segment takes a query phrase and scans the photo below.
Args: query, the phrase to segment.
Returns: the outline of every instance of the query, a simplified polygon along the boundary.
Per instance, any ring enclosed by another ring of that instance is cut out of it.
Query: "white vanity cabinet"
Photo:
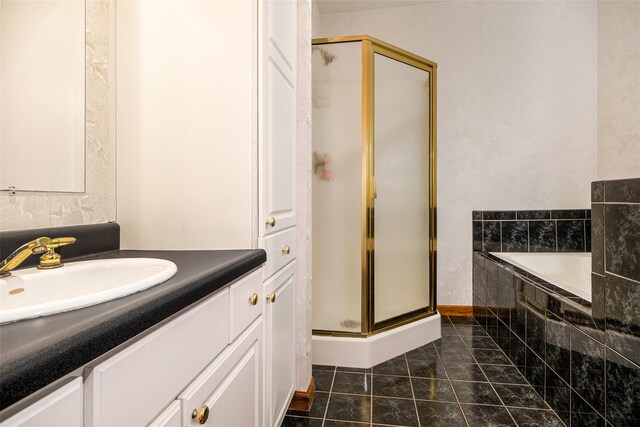
[[[265,319],[265,387],[267,426],[279,426],[287,409],[294,392],[295,376],[295,298],[294,285],[297,238],[295,225],[297,220],[296,207],[296,153],[296,2],[291,0],[266,0],[259,2],[259,112],[259,203],[258,246],[267,252],[267,261],[264,267]]]
[[[145,426],[152,422],[159,426],[172,426],[175,421],[175,411],[171,405],[177,395],[180,402],[180,425],[198,425],[190,417],[194,409],[209,404],[211,411],[210,419],[232,419],[236,411],[243,409],[242,399],[237,400],[238,396],[253,396],[254,400],[260,401],[262,386],[262,313],[264,305],[262,301],[262,284],[263,270],[259,268],[241,278],[153,332],[105,360],[85,368],[84,407],[84,426],[89,427]],[[263,415],[259,406],[255,416],[259,419]]]
[[[83,427],[83,385],[82,378],[78,377],[69,382],[1,423],[0,427]]]
[[[296,64],[297,60],[297,3],[293,0],[264,0],[258,2],[258,141],[259,201],[258,246],[267,252],[267,262],[264,267],[265,321],[265,404],[267,427],[279,427],[287,410],[294,392],[296,363],[295,352],[296,337],[295,314],[295,265],[297,233],[296,229],[297,217],[296,201],[297,195],[297,131],[297,94]]]

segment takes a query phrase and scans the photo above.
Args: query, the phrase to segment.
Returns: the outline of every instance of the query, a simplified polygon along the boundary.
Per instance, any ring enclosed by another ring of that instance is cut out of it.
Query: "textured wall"
[[[297,151],[298,155],[297,164],[298,177],[297,214],[296,299],[296,323],[297,327],[296,362],[297,371],[296,380],[296,390],[307,390],[311,376],[311,219],[311,173],[310,169],[311,161],[311,44],[312,22],[312,7],[311,0],[299,0],[297,22],[298,27],[297,36],[297,138],[298,142]]]
[[[589,183],[594,179],[596,167],[596,111],[597,19],[595,2],[488,2],[440,2],[423,5],[348,13],[320,15],[320,27],[313,37],[368,34],[435,61],[439,64],[438,73],[438,302],[442,304],[471,304],[471,248],[472,232],[469,218],[473,209],[555,209],[589,207]]]
[[[86,155],[85,166],[86,192],[80,193],[18,192],[12,196],[6,191],[0,192],[0,230],[8,230],[54,226],[92,224],[106,222],[109,216],[108,207],[109,181],[109,98],[108,74],[109,56],[109,0],[86,0],[86,128]]]
[[[598,178],[607,180],[624,178],[640,177],[640,1],[605,1],[599,0],[598,5],[598,128],[597,135],[598,141],[597,166]]]

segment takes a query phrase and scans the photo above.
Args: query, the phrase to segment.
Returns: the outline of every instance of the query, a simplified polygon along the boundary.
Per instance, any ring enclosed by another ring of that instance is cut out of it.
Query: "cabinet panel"
[[[295,68],[295,54],[297,33],[296,18],[297,13],[296,6],[296,2],[291,0],[280,0],[271,2],[271,6],[269,23],[270,27],[270,41],[286,63],[288,68],[293,72]]]
[[[296,53],[296,2],[291,0],[266,1],[259,2],[259,32],[260,36],[259,67],[259,185],[260,237],[295,225],[296,217],[296,75],[295,71]]]
[[[266,335],[267,402],[268,420],[268,426],[279,426],[284,416],[294,392],[295,374],[295,315],[294,311],[295,289],[295,261],[265,283],[265,295],[275,294],[275,298],[272,303],[268,296],[265,309]]]
[[[210,426],[241,427],[261,426],[263,422],[262,401],[262,348],[263,320],[259,319],[226,351],[208,367],[193,382],[178,398],[181,402],[184,426],[195,426],[199,425],[192,417],[193,412],[205,405],[210,409],[208,419],[204,425]]]
[[[180,401],[174,401],[152,422],[147,427],[181,427],[180,406]]]
[[[1,423],[0,427],[82,427],[83,423],[83,385],[82,378],[79,377],[48,395]]]
[[[260,148],[261,154],[261,194],[262,230],[267,234],[295,225],[295,161],[296,157],[295,136],[295,87],[293,82],[277,64],[273,58],[269,57],[265,65],[264,98],[262,139]],[[270,225],[265,222],[272,217],[275,221],[275,225]]]
[[[267,255],[267,261],[264,266],[264,278],[267,279],[293,260],[295,259],[296,253],[296,229],[292,228],[281,232],[258,239],[258,246],[266,251]]]
[[[109,359],[95,366],[88,377],[85,389],[85,426],[116,427],[134,425],[145,425],[170,401],[209,363],[229,344],[229,289],[224,289],[207,300]]]

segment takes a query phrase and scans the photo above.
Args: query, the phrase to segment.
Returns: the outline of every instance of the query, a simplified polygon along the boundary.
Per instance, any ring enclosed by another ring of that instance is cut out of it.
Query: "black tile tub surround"
[[[513,286],[515,296],[508,307],[493,307],[476,296],[481,276],[486,281],[488,271],[504,268],[491,255],[475,253],[474,258],[474,304],[483,304],[474,308],[474,313],[484,315],[478,321],[490,336],[492,328],[496,330],[496,342],[527,382],[559,416],[567,426],[600,426],[615,427],[640,426],[640,365],[632,359],[638,355],[637,339],[631,341],[630,336],[638,332],[634,328],[639,316],[637,308],[639,304],[635,288],[626,279],[612,276],[606,289],[611,306],[607,308],[607,321],[606,326],[592,315],[590,310],[512,270],[503,269],[514,276],[513,280],[498,280],[497,294],[511,292],[506,287]],[[499,386],[496,390],[502,400],[514,398]],[[493,369],[484,371],[485,376],[492,382]],[[505,319],[497,313],[509,311],[512,317]],[[490,288],[489,284],[483,282],[482,289]]]
[[[631,179],[614,180],[606,181],[601,181],[604,185],[604,198],[603,202],[620,203],[640,203],[640,178],[635,178]],[[593,183],[596,185],[601,185],[598,183]]]
[[[533,221],[529,222],[529,246],[530,252],[556,252],[557,248],[557,221],[543,220],[541,221]]]
[[[640,371],[637,366],[615,352],[607,349],[606,360],[606,371],[607,383],[606,396],[606,417],[611,424],[618,426],[636,426],[640,425],[640,406],[637,401],[640,397]]]
[[[591,211],[587,209],[573,209],[569,210],[538,210],[516,211],[472,211],[473,250],[485,252],[589,252],[591,248]]]
[[[589,336],[572,327],[571,332],[571,386],[575,392],[579,394],[591,407],[595,409],[601,414],[605,414],[605,377],[604,373],[605,363],[605,346]]]
[[[605,324],[607,346],[635,363],[640,365],[640,178],[632,179],[592,182],[593,243],[592,262],[593,316]]]
[[[640,282],[640,203],[636,204],[604,204],[605,229],[605,236],[604,240],[605,252],[605,271]]]
[[[608,345],[638,363],[640,358],[640,284],[608,273],[605,278],[606,283],[605,294],[606,332],[606,340]]]

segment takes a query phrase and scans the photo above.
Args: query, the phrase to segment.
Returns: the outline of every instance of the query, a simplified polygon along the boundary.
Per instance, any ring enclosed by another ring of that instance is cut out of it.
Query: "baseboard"
[[[437,308],[440,314],[445,316],[473,317],[473,306],[449,305],[438,305]]]
[[[290,404],[289,407],[290,410],[295,410],[308,412],[311,407],[315,393],[315,381],[313,377],[311,377],[308,387],[306,391],[295,391],[294,395]]]
[[[370,368],[389,359],[441,338],[441,314],[435,314],[364,338],[337,336],[312,335],[312,360],[314,364],[358,368]]]

